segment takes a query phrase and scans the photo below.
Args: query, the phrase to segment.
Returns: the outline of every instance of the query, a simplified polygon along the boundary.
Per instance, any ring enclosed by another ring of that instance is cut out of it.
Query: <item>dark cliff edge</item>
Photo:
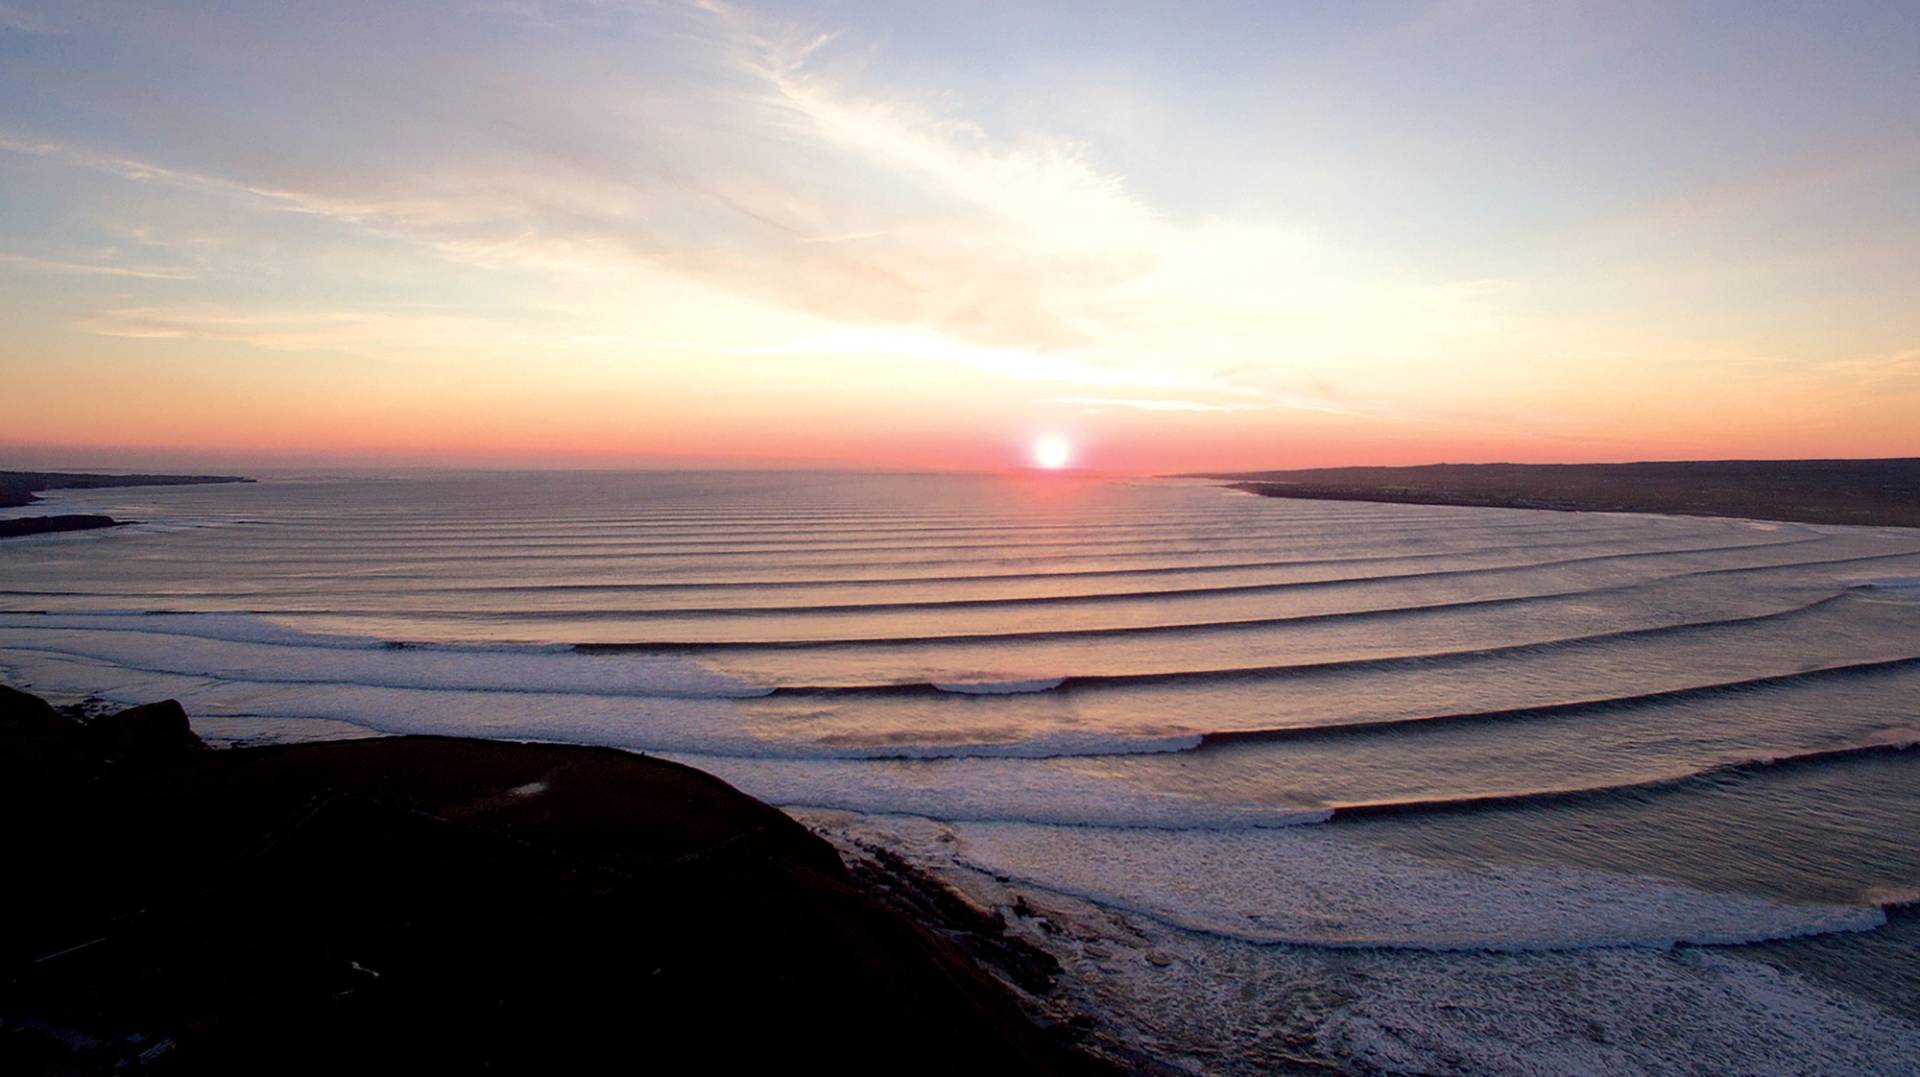
[[[113,474],[56,472],[0,471],[0,507],[20,507],[38,502],[37,493],[57,489],[90,489],[99,488],[250,483],[256,480],[239,476],[142,474]]]
[[[1638,512],[1829,524],[1920,527],[1920,457],[1866,460],[1691,461],[1610,464],[1441,464],[1407,467],[1360,467],[1187,475],[1180,477],[1226,480],[1233,488],[1268,497],[1571,511]]]
[[[1110,1073],[1071,1045],[1072,1029],[1035,1026],[1006,982],[1045,992],[1056,969],[1044,955],[1016,954],[996,978],[955,939],[982,937],[988,962],[1007,947],[992,923],[920,922],[847,869],[831,846],[783,814],[692,768],[611,749],[417,736],[207,751],[172,701],[86,720],[0,686],[0,801],[9,835],[0,940],[0,1073],[217,1073],[711,1071]]]

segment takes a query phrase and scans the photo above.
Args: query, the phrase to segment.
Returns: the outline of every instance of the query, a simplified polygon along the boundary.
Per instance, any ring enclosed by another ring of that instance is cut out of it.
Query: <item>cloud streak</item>
[[[1823,423],[1863,402],[1870,386],[1911,396],[1897,286],[1876,278],[1845,304],[1757,303],[1666,236],[1772,214],[1913,168],[1908,149],[1835,156],[1813,141],[1705,183],[1587,174],[1634,195],[1554,217],[1600,224],[1539,229],[1535,247],[1506,240],[1534,207],[1494,124],[1528,117],[1431,108],[1410,94],[1475,61],[1522,67],[1540,49],[1581,65],[1645,43],[1642,28],[1588,41],[1585,18],[1539,18],[1509,41],[1502,20],[1412,20],[1339,54],[1413,63],[1436,33],[1465,52],[1389,86],[1360,85],[1309,61],[1246,71],[1231,87],[1198,70],[1167,71],[1162,51],[1105,56],[1105,80],[1071,65],[967,78],[961,43],[913,39],[918,21],[836,8],[828,25],[719,0],[669,5],[600,1],[391,7],[349,21],[317,6],[265,20],[180,9],[79,5],[55,20],[0,4],[0,24],[47,25],[75,40],[62,70],[24,61],[0,69],[0,179],[23,211],[0,237],[0,269],[90,310],[64,327],[119,340],[202,340],[284,352],[460,356],[529,387],[624,363],[626,385],[659,384],[687,399],[753,398],[730,381],[782,362],[779,381],[891,429],[915,392],[928,412],[956,409],[985,429],[1011,404],[1098,409],[1116,422],[1186,414],[1244,431],[1285,418],[1424,437],[1630,439],[1656,419],[1667,437],[1708,399],[1760,400],[1779,386],[1817,383]],[[1325,162],[1300,151],[1299,130],[1413,146],[1402,112],[1463,129],[1425,169],[1359,156],[1343,163],[1357,217],[1296,179]],[[1081,87],[1148,103],[1127,123],[1079,127],[1057,98]],[[1484,220],[1471,243],[1444,244],[1416,227],[1420,216]],[[1228,63],[1252,46],[1230,25],[1187,25]],[[1480,151],[1485,167],[1472,188],[1445,188],[1445,168]],[[135,228],[148,239],[139,254],[102,254]],[[1883,247],[1911,254],[1912,238],[1888,225]],[[1139,29],[1115,12],[1113,42]],[[1006,13],[976,12],[984,36]],[[1909,145],[1859,134],[1849,146]],[[1722,192],[1701,212],[1694,191]]]

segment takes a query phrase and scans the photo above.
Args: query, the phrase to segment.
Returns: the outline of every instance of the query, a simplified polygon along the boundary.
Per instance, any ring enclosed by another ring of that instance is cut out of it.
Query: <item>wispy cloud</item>
[[[99,335],[140,339],[194,339],[239,342],[266,349],[297,351],[326,350],[356,352],[374,350],[463,352],[479,342],[497,341],[501,326],[478,318],[431,313],[306,309],[238,310],[201,306],[172,308],[125,308],[102,311],[85,320],[82,327]]]
[[[198,275],[193,269],[186,267],[155,265],[124,264],[112,262],[92,262],[41,257],[10,251],[0,251],[0,265],[8,265],[29,270],[67,274],[114,276],[153,280],[190,280]]]
[[[1195,126],[1191,141],[1122,126],[1076,128],[1047,93],[1075,71],[1008,72],[1003,81],[920,74],[894,38],[854,8],[815,9],[829,24],[717,0],[456,0],[444,9],[391,6],[348,21],[318,5],[266,20],[183,8],[88,8],[74,36],[109,45],[57,73],[26,65],[1,73],[0,165],[51,223],[0,237],[7,272],[114,278],[113,295],[81,328],[122,338],[222,340],[272,350],[485,354],[532,385],[552,362],[618,364],[685,394],[730,395],[729,374],[826,370],[855,381],[846,391],[969,393],[982,414],[1009,401],[1125,412],[1232,416],[1243,431],[1269,412],[1309,412],[1481,431],[1566,427],[1606,434],[1722,396],[1760,400],[1778,386],[1816,380],[1910,395],[1912,357],[1884,357],[1888,326],[1830,347],[1782,342],[1726,295],[1662,324],[1635,316],[1659,284],[1554,266],[1579,285],[1554,294],[1502,234],[1539,207],[1495,204],[1527,183],[1493,176],[1465,202],[1454,188],[1428,195],[1426,172],[1354,168],[1363,221],[1261,186],[1308,167],[1279,142],[1310,106],[1272,95],[1272,117],[1192,110],[1192,86],[1140,69],[1135,92],[1171,127]],[[1631,170],[1602,181],[1636,196],[1587,216],[1622,243],[1691,220],[1777,209],[1913,167],[1910,141],[1860,136],[1858,160],[1804,148],[1799,172],[1731,168],[1701,180],[1708,204]],[[1586,63],[1588,16],[1490,14],[1476,10],[1385,33],[1387,56],[1408,57],[1438,36],[1504,63],[1536,63],[1537,44]],[[1487,242],[1442,244],[1408,226],[1416,203],[1458,232],[1486,223]],[[1367,119],[1335,82],[1316,101],[1344,101],[1314,131]],[[129,115],[125,129],[61,123],[60,116]],[[0,0],[0,27],[40,20]],[[1158,163],[1193,145],[1211,153],[1171,169]],[[1801,318],[1843,325],[1838,300]],[[194,79],[136,79],[147,69],[196,71]],[[1364,137],[1405,135],[1400,115]]]
[[[1066,397],[1045,397],[1032,400],[1033,404],[1054,404],[1098,408],[1114,407],[1153,412],[1224,412],[1273,410],[1271,405],[1236,404],[1165,398]]]

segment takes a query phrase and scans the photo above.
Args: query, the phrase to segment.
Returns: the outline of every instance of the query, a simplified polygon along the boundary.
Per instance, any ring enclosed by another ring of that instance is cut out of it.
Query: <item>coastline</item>
[[[417,1035],[466,1036],[472,992],[509,992],[486,1046],[461,1044],[459,1059],[510,1071],[629,1055],[634,1041],[668,1065],[779,1064],[812,1057],[840,1072],[1225,1073],[1675,1071],[1688,1058],[1728,1072],[1817,1059],[1872,1073],[1920,1048],[1920,1027],[1822,975],[1850,954],[1920,941],[1920,911],[1896,904],[1883,927],[1748,945],[1636,945],[1544,950],[1423,950],[1273,945],[1184,928],[1152,912],[1012,875],[976,859],[966,830],[921,817],[770,806],[693,767],[624,749],[402,734],[200,750],[114,718],[140,712],[185,732],[187,715],[172,703],[109,712],[95,701],[62,709],[60,736],[23,753],[17,703],[34,698],[0,688],[1,800],[54,822],[31,834],[26,853],[53,861],[21,877],[62,880],[5,910],[39,952],[6,955],[29,973],[0,998],[7,1026],[86,1045],[100,1072],[142,1043],[180,1050],[255,1022],[273,1034],[221,1043],[195,1073],[250,1070],[288,1038],[338,1036],[314,1072],[420,1049]],[[667,1007],[671,1014],[621,1043],[565,1023],[511,990],[518,981],[542,983],[553,1006],[597,1028],[632,1029],[631,1009]],[[262,996],[251,1010],[200,990],[209,970],[228,977],[236,966]],[[94,1021],[121,1005],[141,1043],[110,1039],[72,1017],[79,999]],[[458,971],[404,988],[393,970],[444,962]],[[87,998],[104,976],[149,985],[101,1004]],[[634,964],[688,972],[670,985],[630,984]],[[86,903],[102,892],[149,910],[125,917]],[[753,1043],[713,1048],[743,1027],[755,1029]],[[75,741],[75,717],[103,736]],[[268,954],[264,971],[236,952]],[[797,996],[825,1000],[788,1014]]]
[[[35,495],[49,490],[250,483],[256,480],[242,476],[135,473],[129,474],[115,474],[84,472],[0,471],[0,507],[20,507],[33,504],[41,500]]]
[[[1618,464],[1441,464],[1406,467],[1358,467],[1182,475],[1177,477],[1222,480],[1232,489],[1260,496],[1296,499],[1581,512],[1617,512],[1746,519],[1779,522],[1920,528],[1920,458],[1881,460],[1689,461]]]
[[[610,745],[698,768],[772,805],[833,846],[849,887],[908,921],[993,981],[998,996],[1023,1008],[1046,1040],[1069,1043],[1126,1071],[1238,1073],[1307,1072],[1686,1072],[1681,1062],[1695,1054],[1732,1073],[1775,1062],[1788,1068],[1847,1063],[1860,1072],[1898,1072],[1898,1062],[1920,1056],[1920,993],[1904,988],[1910,977],[1886,972],[1899,966],[1901,948],[1920,944],[1920,914],[1900,896],[1863,898],[1854,925],[1884,906],[1888,922],[1878,929],[1793,937],[1792,931],[1822,930],[1833,921],[1810,915],[1773,918],[1780,909],[1742,909],[1741,887],[1730,885],[1731,902],[1715,899],[1716,878],[1667,912],[1643,903],[1677,897],[1634,863],[1608,865],[1616,884],[1582,875],[1576,866],[1551,857],[1539,872],[1486,869],[1461,857],[1442,857],[1430,882],[1488,900],[1461,911],[1457,922],[1474,928],[1477,938],[1437,935],[1427,924],[1379,915],[1455,907],[1394,855],[1409,843],[1388,844],[1381,835],[1398,827],[1344,812],[1338,825],[1241,833],[1168,798],[1166,812],[1119,811],[1111,801],[1077,792],[1070,820],[1055,805],[1022,791],[970,812],[955,796],[973,796],[978,804],[1016,785],[996,783],[1023,770],[1038,774],[1050,764],[947,763],[881,758],[872,761],[773,763],[715,742],[713,715],[755,714],[736,682],[717,683],[676,657],[646,656],[658,645],[559,643],[575,634],[556,630],[526,642],[461,642],[458,634],[418,628],[389,635],[306,629],[273,623],[274,601],[249,600],[259,617],[223,615],[217,601],[128,601],[115,591],[131,586],[112,572],[90,572],[84,549],[50,541],[10,547],[23,567],[50,566],[39,580],[22,569],[20,586],[60,592],[43,611],[15,619],[21,658],[8,677],[65,703],[94,688],[123,705],[174,694],[200,710],[191,727],[210,742],[318,753],[318,741],[360,736],[440,733]],[[894,649],[877,674],[855,664],[788,662],[788,644],[760,645],[765,685],[858,687],[850,712],[876,727],[918,707],[979,691],[1054,685],[1064,691],[1016,693],[976,709],[1040,714],[1049,700],[1100,698],[1040,673],[1083,667],[1096,674],[1136,674],[1164,668],[1179,674],[1228,664],[1207,646],[1191,646],[1192,660],[1146,647],[1099,627],[1100,652],[1091,660],[981,666],[1001,679],[949,673],[918,673],[908,693],[887,681],[899,666]],[[1704,609],[1663,611],[1647,619],[1637,602],[1613,602],[1587,585],[1617,578],[1580,576],[1571,601],[1528,605],[1528,626],[1547,646],[1594,649],[1582,637],[1641,639],[1634,626],[1645,620],[1683,642],[1706,634],[1697,624],[1770,625],[1805,615],[1809,629],[1785,638],[1779,661],[1789,671],[1809,661],[1822,636],[1813,624],[1878,624],[1895,616],[1898,581],[1847,590],[1847,597],[1805,604],[1805,596],[1733,593],[1697,588],[1715,600]],[[1773,528],[1757,543],[1747,529],[1667,520],[1634,520],[1321,507],[1300,513],[1308,518],[1349,513],[1362,520],[1385,520],[1382,555],[1429,551],[1393,535],[1397,515],[1416,522],[1486,519],[1518,530],[1530,557],[1589,556],[1593,551],[1529,552],[1573,545],[1559,532],[1600,535],[1605,558],[1683,557],[1688,567],[1800,562],[1815,554],[1801,528]],[[185,593],[217,597],[238,584],[227,576],[222,551],[237,546],[219,528],[160,528],[155,535],[108,536],[109,549],[137,540],[177,573],[142,571],[131,582],[183,580]],[[516,861],[510,866],[526,908],[491,905],[491,916],[461,911],[465,945],[491,949],[500,934],[511,944],[551,880],[540,862]],[[390,886],[387,863],[407,856],[389,856],[368,873],[354,860],[309,861],[303,844],[297,870],[357,876],[359,891],[328,876],[312,884],[336,888],[338,903],[295,906],[296,914],[326,920],[333,909],[384,900]],[[274,543],[253,571],[269,573],[308,566],[324,579],[386,564],[377,549],[337,570],[332,521],[313,536],[318,557],[310,567]],[[1409,711],[1417,718],[1484,712],[1483,693],[1521,708],[1530,693],[1513,691],[1515,662],[1462,685],[1457,705]],[[1181,484],[1177,494],[1226,507],[1225,520],[1289,517],[1277,504],[1228,495],[1212,484]],[[513,790],[548,781],[542,773],[505,777],[475,794],[480,800],[500,799],[506,807],[548,810],[554,790],[512,797]],[[1913,546],[1908,535],[1857,532],[1825,540],[1831,557]],[[1721,682],[1748,668],[1736,659],[1726,669],[1676,665],[1674,679],[1628,685],[1638,697],[1670,683]],[[242,920],[201,923],[202,932],[176,932],[184,938],[230,933],[275,941],[286,925]],[[1515,640],[1500,632],[1447,633],[1448,646],[1456,650],[1517,644],[1535,662],[1533,634]],[[697,573],[702,607],[772,606],[757,580],[739,587],[734,602],[712,600],[704,566]],[[1579,934],[1563,925],[1601,906],[1627,909],[1607,936]],[[737,923],[716,927],[688,916],[676,922],[694,948],[708,947],[714,934],[738,934]],[[1514,804],[1497,804],[1475,812],[1449,812],[1446,818],[1482,817],[1491,828],[1522,819]],[[794,963],[765,948],[729,965],[781,973]],[[113,609],[97,614],[63,596],[65,588],[113,593]],[[492,521],[492,495],[499,478],[476,481],[472,517]],[[428,831],[463,830],[469,821],[434,804],[414,805],[440,821]],[[1710,545],[1704,558],[1690,552],[1710,533],[1737,531],[1731,558]],[[1617,533],[1649,539],[1657,550],[1619,554],[1606,544]],[[278,494],[278,483],[189,499],[193,503]],[[1378,641],[1388,655],[1420,651],[1423,637],[1409,634]],[[1589,803],[1598,818],[1612,818],[1616,793],[1597,784]],[[481,552],[475,583],[488,585],[492,550],[477,543],[457,553]],[[539,607],[545,600],[535,587],[531,596],[489,602],[493,609]],[[1857,602],[1886,616],[1829,618],[1835,606]],[[1229,745],[1239,722],[1220,717],[1205,736]],[[1506,917],[1532,909],[1554,909],[1544,931],[1522,930],[1540,922]],[[378,765],[378,749],[329,746],[325,750],[358,752],[356,770]],[[1716,816],[1709,833],[1750,833],[1738,817]],[[732,1027],[711,1033],[721,1040],[755,1024],[735,1006]],[[853,625],[832,634],[865,648],[868,625]],[[1191,907],[1180,899],[1182,880],[1196,880],[1206,887]],[[1415,611],[1436,597],[1485,598],[1421,593],[1394,602]],[[427,903],[429,921],[468,899],[456,893],[442,903]],[[1177,642],[1193,615],[1163,616],[1155,610],[1153,623],[1175,622]],[[649,1052],[683,1033],[647,1029]],[[603,650],[642,656],[602,662],[575,660]],[[319,821],[328,828],[373,825],[331,814]],[[361,589],[329,588],[329,600],[349,605]],[[770,710],[816,706],[804,696],[764,705]],[[1804,1045],[1787,1036],[1789,1012],[1812,1016],[1797,1022]],[[1381,901],[1352,901],[1377,883],[1388,888]],[[741,555],[758,568],[766,555],[755,541]],[[1247,713],[1229,699],[1208,712],[1226,716]],[[392,975],[391,965],[354,956],[347,960]],[[892,1061],[921,1061],[925,1053],[908,1045]],[[849,1018],[826,1015],[817,1022],[847,1032]],[[278,514],[251,509],[240,516],[247,525]],[[513,580],[509,594],[520,595],[539,577]],[[1690,793],[1660,796],[1662,805],[1688,804]],[[1315,618],[1300,641],[1311,641],[1325,621]],[[1853,652],[1836,648],[1818,653],[1836,662]],[[752,635],[784,641],[784,626]],[[421,780],[404,768],[388,768],[403,782]],[[1123,759],[1115,772],[1152,770]],[[1797,1010],[1769,1010],[1771,999],[1785,999]],[[1716,935],[1712,925],[1732,922],[1740,930]],[[1362,634],[1381,621],[1363,610]],[[1194,757],[1204,767],[1231,750]],[[1887,771],[1877,760],[1891,754],[1881,746],[1868,766]],[[509,519],[501,537],[522,542]],[[825,575],[800,566],[779,575]],[[1178,525],[1184,535],[1195,517],[1182,512]],[[577,496],[580,505],[598,506],[608,499]],[[1644,1005],[1651,997],[1670,1001],[1667,1010]],[[423,892],[401,875],[401,893]],[[209,892],[229,894],[226,881],[214,881]],[[496,971],[486,968],[473,979],[491,983]],[[1730,654],[1746,646],[1737,634],[1727,646]],[[1482,568],[1473,562],[1465,579],[1481,579]],[[931,542],[978,542],[966,534]],[[1036,528],[1035,540],[1054,541],[1052,532]],[[548,746],[504,743],[516,752]],[[50,814],[44,804],[32,804],[35,819]],[[828,543],[875,541],[860,534]],[[1762,735],[1760,752],[1781,749]],[[1115,783],[1102,791],[1127,795],[1126,787]],[[1760,673],[1776,668],[1770,659],[1756,663]],[[1559,943],[1538,941],[1542,934],[1565,936]],[[413,824],[388,818],[397,833]],[[1495,564],[1493,580],[1513,570]],[[125,835],[114,835],[109,847],[119,850]],[[831,1061],[837,1070],[849,1067],[838,1054]],[[1414,581],[1431,566],[1416,562]],[[1365,576],[1340,567],[1327,574]],[[1045,775],[1027,788],[1045,791]],[[733,544],[724,527],[716,543]],[[474,741],[428,738],[460,746]],[[463,544],[476,538],[461,525]],[[632,696],[665,698],[636,704]],[[1768,774],[1800,773],[1776,766]],[[1421,691],[1413,702],[1438,698]],[[1842,696],[1835,709],[1851,714]],[[1416,816],[1434,814],[1424,802]],[[622,938],[617,923],[606,937]],[[151,607],[138,614],[121,606]]]
[[[37,495],[48,490],[251,483],[256,480],[239,476],[95,473],[0,471],[0,509],[30,506],[43,500]],[[0,518],[0,539],[23,537],[34,535],[103,529],[130,525],[137,522],[96,514],[58,514],[42,516]]]
[[[35,697],[0,686],[1,800],[27,825],[11,852],[11,875],[36,885],[9,889],[0,1057],[10,1072],[100,1072],[161,1061],[184,1072],[328,1072],[401,1063],[518,1072],[618,1060],[680,1066],[785,1066],[810,1060],[838,1072],[924,1071],[1095,1075],[1116,1071],[1072,1047],[1080,1028],[1032,1024],[1017,995],[1051,990],[1057,965],[1007,938],[997,916],[932,887],[899,862],[870,857],[852,865],[792,818],[691,767],[616,749],[434,737],[395,737],[207,750],[171,701],[96,716],[57,711]]]

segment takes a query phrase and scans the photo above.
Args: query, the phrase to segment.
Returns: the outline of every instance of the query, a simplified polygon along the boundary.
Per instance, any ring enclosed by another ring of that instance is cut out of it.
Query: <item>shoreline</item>
[[[25,507],[42,502],[39,493],[51,490],[250,483],[256,480],[238,476],[48,472],[0,471],[0,509]],[[139,522],[98,514],[58,514],[42,516],[0,518],[0,540],[35,535],[105,529],[130,525]]]
[[[927,818],[770,806],[691,766],[622,748],[378,733],[364,738],[198,751],[190,761],[117,758],[122,776],[160,775],[142,789],[178,788],[188,772],[214,778],[198,796],[217,848],[259,847],[254,830],[276,847],[274,871],[319,892],[266,918],[204,926],[278,953],[288,929],[360,901],[422,910],[409,863],[459,868],[480,851],[486,886],[510,887],[515,905],[456,915],[453,945],[511,952],[523,934],[541,936],[544,901],[569,902],[583,871],[594,889],[620,891],[652,877],[622,853],[636,829],[692,848],[665,859],[669,876],[720,851],[719,882],[682,901],[631,906],[581,927],[596,948],[637,910],[680,940],[680,953],[745,976],[776,975],[795,964],[782,939],[823,929],[791,908],[827,901],[827,950],[860,947],[851,978],[933,975],[963,996],[914,1006],[912,1041],[829,1046],[787,1029],[784,1052],[828,1051],[835,1070],[977,1071],[914,1020],[955,1035],[956,1022],[997,1045],[1024,1044],[1041,1053],[994,1061],[999,1072],[1119,1073],[1535,1072],[1540,1066],[1671,1072],[1688,1057],[1740,1072],[1768,1059],[1846,1059],[1868,1071],[1920,1048],[1920,1027],[1820,977],[1836,956],[1920,941],[1920,911],[1902,906],[1882,928],[1738,945],[1613,946],[1503,951],[1273,945],[1188,929],[1145,912],[1004,874],[970,857],[967,830]],[[690,1064],[712,1062],[676,1036],[727,1035],[702,1023],[756,1024],[754,1007],[727,995],[725,1016],[680,1012],[668,1031],[648,1033],[648,1051]],[[126,959],[93,952],[122,938],[112,929],[67,931],[85,945],[92,976]],[[673,836],[677,828],[701,827],[715,795],[724,813],[748,813],[727,832]],[[178,811],[137,797],[144,827],[179,836]],[[120,713],[90,698],[61,712],[98,723]],[[352,992],[385,985],[394,957],[348,959],[384,975],[373,985],[346,978]],[[355,910],[346,947],[357,953],[366,915]],[[128,800],[109,786],[107,816],[118,821]],[[232,891],[221,871],[205,871],[216,899]],[[1757,1006],[1811,1018],[1751,1020]],[[378,879],[364,895],[338,875]],[[297,836],[316,827],[328,838],[316,847]],[[1,1010],[10,1028],[21,1028],[17,1005]],[[99,844],[64,843],[89,860]],[[44,819],[70,813],[34,800]],[[283,813],[252,811],[267,796]],[[679,793],[662,797],[663,775]]]

